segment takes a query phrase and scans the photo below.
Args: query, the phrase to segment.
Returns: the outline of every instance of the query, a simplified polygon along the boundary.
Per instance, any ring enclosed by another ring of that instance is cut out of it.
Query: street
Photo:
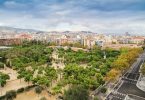
[[[130,99],[137,100],[145,100],[145,92],[139,89],[136,85],[140,75],[139,68],[140,70],[141,65],[144,61],[145,57],[145,51],[137,60],[127,72],[127,73],[124,74],[121,78],[121,79],[114,88],[112,92],[106,97],[106,100],[123,100],[127,97],[129,97],[128,95],[132,95],[130,96],[132,98]]]

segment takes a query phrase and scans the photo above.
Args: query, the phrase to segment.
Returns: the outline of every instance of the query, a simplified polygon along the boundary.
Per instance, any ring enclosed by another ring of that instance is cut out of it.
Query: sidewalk
[[[136,86],[141,90],[145,92],[145,77],[141,77],[137,83]]]

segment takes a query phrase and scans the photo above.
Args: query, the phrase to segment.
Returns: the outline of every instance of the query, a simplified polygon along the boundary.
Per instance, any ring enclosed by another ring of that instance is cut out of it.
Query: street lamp
[[[1,84],[2,80],[0,78],[0,86],[1,96],[2,94],[2,82]],[[1,77],[1,76],[0,75],[0,77]]]
[[[103,53],[104,53],[104,59],[106,59],[106,54],[105,49]]]

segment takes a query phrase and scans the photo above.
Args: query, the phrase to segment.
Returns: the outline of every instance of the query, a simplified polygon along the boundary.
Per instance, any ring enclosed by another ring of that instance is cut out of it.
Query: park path
[[[0,71],[1,72],[2,72],[9,75],[10,77],[10,81],[9,79],[4,87],[0,87],[0,96],[4,95],[7,91],[13,90],[17,90],[17,89],[31,85],[33,84],[29,83],[28,85],[28,83],[24,81],[24,79],[19,80],[21,79],[17,79],[17,75],[18,75],[16,71],[10,68],[6,67],[5,69],[1,70]]]
[[[44,97],[48,100],[56,100],[56,97],[52,95],[48,95],[47,91],[43,90],[45,91],[42,91],[42,92],[39,96],[36,94],[34,89],[30,90],[30,91],[19,94],[17,96],[14,100],[39,100],[43,97]]]

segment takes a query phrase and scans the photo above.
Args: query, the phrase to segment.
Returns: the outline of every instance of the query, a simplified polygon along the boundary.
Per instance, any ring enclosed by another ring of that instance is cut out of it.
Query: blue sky
[[[75,31],[86,30],[101,33],[122,33],[126,32],[135,33],[139,33],[145,34],[145,0],[0,0],[0,25],[3,26],[9,26],[23,28],[31,28],[40,30],[53,31],[51,30],[62,31],[67,31],[65,30]]]

